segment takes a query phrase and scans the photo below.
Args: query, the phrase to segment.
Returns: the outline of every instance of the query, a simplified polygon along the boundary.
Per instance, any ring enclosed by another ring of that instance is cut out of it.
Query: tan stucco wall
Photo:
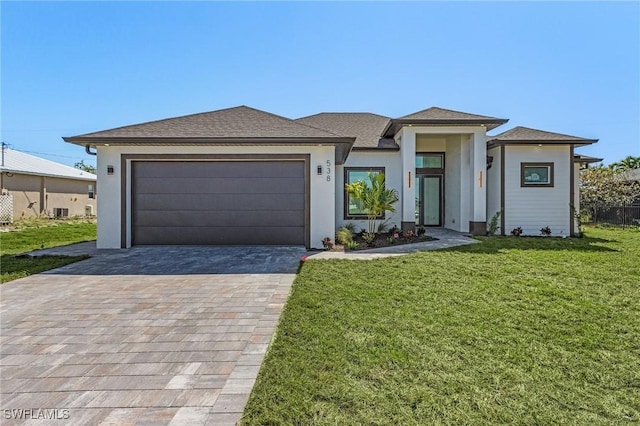
[[[15,219],[26,217],[35,217],[39,215],[52,216],[55,208],[69,208],[69,216],[85,216],[85,206],[92,205],[94,214],[96,213],[96,199],[90,199],[88,195],[88,185],[94,185],[94,192],[97,183],[89,181],[18,174],[9,175],[2,173],[2,192],[13,195],[13,215]]]

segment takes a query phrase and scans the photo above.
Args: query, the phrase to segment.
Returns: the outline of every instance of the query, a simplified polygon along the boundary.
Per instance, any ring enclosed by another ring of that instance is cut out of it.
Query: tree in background
[[[625,170],[601,166],[591,167],[581,170],[580,202],[584,207],[593,206],[604,206],[628,204],[640,197],[640,183],[637,181],[629,180]]]
[[[627,170],[640,169],[640,157],[636,157],[629,155],[623,159],[610,165],[610,167],[616,170],[626,171]]]
[[[84,163],[84,159],[80,161],[75,163],[74,166],[75,168],[94,174],[96,174],[96,167],[91,165],[87,164]]]

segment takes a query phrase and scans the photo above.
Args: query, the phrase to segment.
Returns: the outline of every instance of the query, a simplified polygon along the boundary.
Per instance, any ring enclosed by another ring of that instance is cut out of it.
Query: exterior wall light
[[[323,174],[323,170],[322,165],[318,165],[317,168],[317,175],[321,175]]]

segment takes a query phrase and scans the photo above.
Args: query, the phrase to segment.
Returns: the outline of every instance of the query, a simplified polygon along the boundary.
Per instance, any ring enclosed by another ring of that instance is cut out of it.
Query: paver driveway
[[[294,278],[304,248],[209,248],[142,247],[104,252],[91,259],[49,272],[4,284],[1,288],[1,403],[3,424],[13,423],[22,409],[31,410],[21,416],[53,415],[69,419],[51,421],[55,424],[234,424],[240,418]],[[35,424],[46,424],[39,419]]]

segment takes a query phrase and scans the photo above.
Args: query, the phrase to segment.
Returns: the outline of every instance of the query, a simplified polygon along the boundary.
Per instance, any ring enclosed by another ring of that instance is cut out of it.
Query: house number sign
[[[329,183],[331,180],[331,160],[327,160],[326,163],[326,179]]]

